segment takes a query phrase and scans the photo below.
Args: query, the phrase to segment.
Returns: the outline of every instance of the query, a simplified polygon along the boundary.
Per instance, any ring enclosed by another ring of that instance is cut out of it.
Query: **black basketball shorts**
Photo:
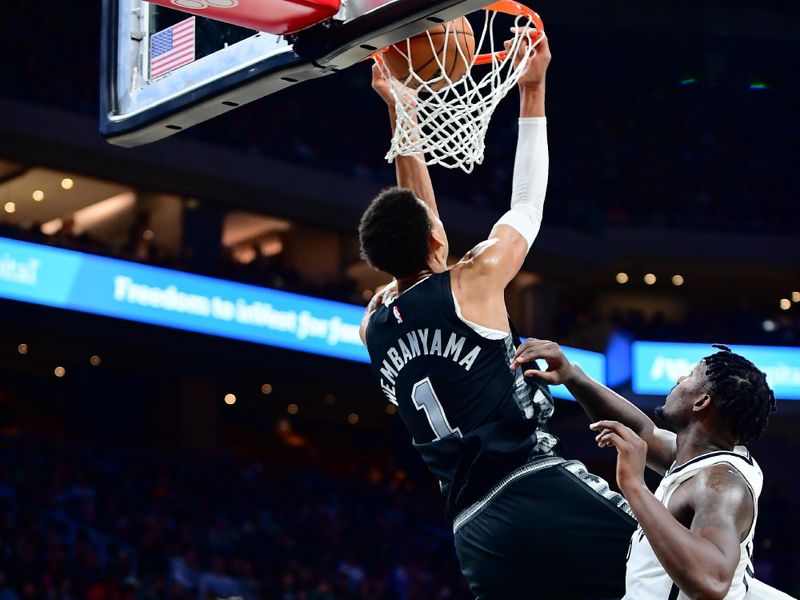
[[[506,478],[483,500],[462,512],[454,521],[456,552],[464,575],[468,581],[472,592],[479,600],[528,600],[541,599],[578,600],[619,598],[624,595],[626,557],[635,522],[623,497],[609,490],[604,481],[588,473],[580,463],[552,457],[540,459],[516,471]]]

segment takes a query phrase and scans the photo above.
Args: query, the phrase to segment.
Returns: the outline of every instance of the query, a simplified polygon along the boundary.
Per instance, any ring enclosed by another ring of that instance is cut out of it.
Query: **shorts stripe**
[[[453,532],[456,533],[459,528],[474,517],[490,503],[492,499],[505,489],[508,485],[520,478],[566,462],[566,460],[560,457],[552,456],[553,457],[542,458],[532,461],[512,472],[502,480],[483,498],[467,508],[457,515],[453,524]]]
[[[465,524],[478,514],[499,494],[509,485],[520,478],[531,475],[547,468],[561,465],[595,493],[616,506],[616,508],[633,518],[632,510],[623,496],[613,491],[603,479],[589,473],[583,464],[578,461],[568,461],[560,457],[553,456],[537,459],[519,468],[511,473],[502,480],[483,498],[459,513],[454,520],[453,527],[454,534]]]

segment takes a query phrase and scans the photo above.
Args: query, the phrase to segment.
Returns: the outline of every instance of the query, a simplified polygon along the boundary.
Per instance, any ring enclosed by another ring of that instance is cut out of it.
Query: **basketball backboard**
[[[307,6],[316,2],[292,0],[156,0],[162,4],[140,0],[103,0],[100,132],[110,143],[131,147],[153,142],[297,83],[331,74],[364,60],[376,50],[426,30],[431,26],[480,9],[487,0],[321,0],[315,4],[324,5],[315,15],[302,14],[302,20],[284,24],[274,16],[291,4]],[[204,8],[241,7],[260,2],[264,18],[232,19],[227,20],[257,26],[261,31],[202,17]],[[294,33],[270,33],[266,31],[289,31],[298,21],[303,29]],[[175,55],[177,43],[184,43],[186,50]],[[163,52],[172,52],[173,59],[165,64]],[[161,5],[169,3],[182,7],[180,11]]]

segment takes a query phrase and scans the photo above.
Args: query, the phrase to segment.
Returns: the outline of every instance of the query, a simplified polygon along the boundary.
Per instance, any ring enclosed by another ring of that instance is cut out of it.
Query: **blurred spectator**
[[[418,600],[463,595],[464,591],[451,546],[452,540],[433,489],[420,495],[407,480],[392,475],[337,477],[272,463],[273,472],[268,472],[259,464],[237,464],[222,458],[212,464],[173,463],[168,457],[131,456],[106,449],[66,448],[35,441],[0,438],[0,481],[13,491],[19,515],[5,511],[0,539],[0,598],[48,597],[111,600],[132,598],[211,599],[222,597],[337,600],[352,599]]]
[[[412,482],[406,474],[369,472],[369,477],[332,475],[319,470],[299,469],[276,456],[268,471],[261,463],[235,462],[223,457],[206,464],[164,456],[132,455],[106,448],[72,447],[27,439],[0,438],[0,481],[14,490],[19,515],[4,512],[0,532],[0,599],[45,598],[206,600],[231,597],[291,600],[423,600],[461,598],[468,595],[453,553],[451,533],[441,511],[441,502],[431,481]],[[755,558],[759,577],[788,589],[800,585],[800,557],[794,541],[798,491],[795,479],[769,479],[760,503],[760,520]],[[768,466],[780,453],[772,446],[760,448],[760,461]],[[85,512],[80,505],[88,499],[97,512]],[[82,489],[80,503],[69,490]]]

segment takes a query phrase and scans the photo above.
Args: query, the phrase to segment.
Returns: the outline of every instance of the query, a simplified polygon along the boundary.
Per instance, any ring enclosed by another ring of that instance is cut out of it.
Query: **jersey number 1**
[[[454,428],[451,427],[446,417],[442,406],[433,388],[429,378],[426,378],[413,385],[411,396],[416,410],[423,410],[432,429],[435,435],[434,442],[455,433],[460,437],[463,437],[458,427]]]

